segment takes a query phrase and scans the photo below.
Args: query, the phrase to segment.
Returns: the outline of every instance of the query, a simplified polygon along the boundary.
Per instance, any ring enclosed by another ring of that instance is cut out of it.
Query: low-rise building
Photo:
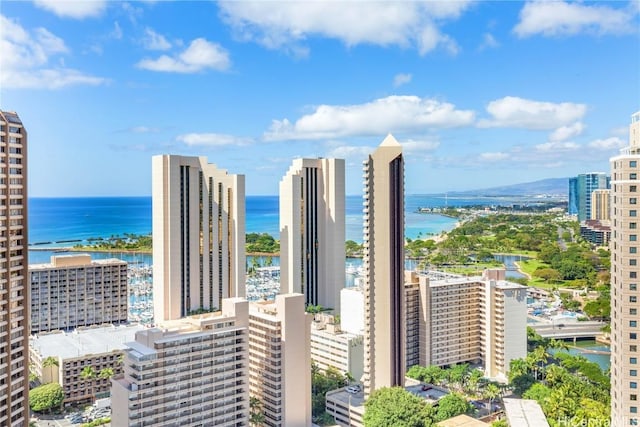
[[[149,427],[147,426],[170,427],[215,425],[220,426],[248,426],[249,408],[249,369],[248,302],[242,298],[222,299],[222,311],[218,312],[186,317],[178,320],[163,322],[162,328],[152,328],[137,332],[134,340],[126,343],[123,375],[112,378],[112,426]]]
[[[29,265],[31,312],[30,333],[57,330],[70,330],[77,327],[101,324],[117,324],[126,323],[128,315],[127,262],[117,259],[92,260],[88,254],[52,256],[50,263]]]
[[[110,375],[119,375],[122,370],[121,364],[126,342],[132,340],[137,332],[143,330],[143,326],[137,324],[116,326],[80,328],[70,332],[59,331],[31,335],[29,348],[32,371],[44,383],[57,382],[63,387],[65,394],[64,404],[68,405],[92,402],[95,396],[101,397],[109,394],[110,386]]]
[[[314,319],[311,325],[311,337],[310,341],[311,353],[311,358],[321,370],[325,371],[330,367],[334,368],[344,374],[350,374],[353,379],[360,380],[363,373],[364,351],[363,335],[356,335],[342,331],[339,324],[335,323],[335,317],[327,314],[317,314]]]

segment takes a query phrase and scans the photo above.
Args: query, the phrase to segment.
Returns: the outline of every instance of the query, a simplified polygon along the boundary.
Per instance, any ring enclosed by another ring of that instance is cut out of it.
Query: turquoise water
[[[571,347],[569,350],[560,350],[571,354],[583,356],[590,361],[597,363],[603,371],[610,368],[610,355],[594,354],[582,351],[580,350],[588,350],[605,351],[610,352],[610,347],[597,342],[594,340],[576,341],[576,348]],[[553,355],[557,350],[551,349],[550,351]],[[571,342],[566,342],[570,345],[574,344]]]

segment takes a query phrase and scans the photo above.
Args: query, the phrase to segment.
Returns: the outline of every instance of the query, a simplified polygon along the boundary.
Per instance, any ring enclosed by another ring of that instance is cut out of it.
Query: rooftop
[[[485,427],[489,425],[489,424],[479,420],[463,414],[464,415],[459,415],[440,422],[436,425],[439,427]]]
[[[77,329],[71,332],[58,331],[47,333],[43,333],[30,337],[30,346],[43,358],[51,356],[55,357],[58,356],[63,359],[75,358],[93,354],[109,353],[115,350],[123,350],[127,347],[124,343],[135,340],[135,332],[146,329],[143,325],[136,324],[130,325],[94,327],[84,329]]]
[[[537,427],[549,427],[549,424],[539,404],[534,400],[510,398],[504,398],[503,400],[505,411],[510,426]]]

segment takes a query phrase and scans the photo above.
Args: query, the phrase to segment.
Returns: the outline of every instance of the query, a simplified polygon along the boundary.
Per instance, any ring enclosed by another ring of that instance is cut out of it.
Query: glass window
[[[637,204],[637,198],[633,197],[635,198],[630,198],[629,201],[630,204]]]
[[[634,247],[630,247],[630,253],[634,254],[637,253],[637,247],[633,246]]]
[[[629,298],[629,302],[635,303],[637,301],[637,297],[635,296],[630,296]]]
[[[630,382],[630,388],[635,389],[637,388],[637,382]]]
[[[630,241],[637,241],[637,235],[635,234],[631,234],[629,237]]]
[[[637,273],[635,272],[630,272],[629,277],[634,279],[637,278]]]
[[[630,175],[630,179],[632,180],[636,180],[637,178],[637,174],[635,173],[631,173]]]
[[[637,325],[637,321],[633,320],[629,322],[629,326],[632,327],[636,327]]]
[[[635,185],[631,185],[629,189],[630,192],[637,192],[637,186]]]
[[[637,376],[637,370],[630,370],[630,376]]]
[[[629,216],[632,217],[636,217],[637,215],[637,211],[635,210],[630,210],[629,212]]]
[[[632,159],[629,163],[629,167],[637,167],[637,161],[633,160]]]

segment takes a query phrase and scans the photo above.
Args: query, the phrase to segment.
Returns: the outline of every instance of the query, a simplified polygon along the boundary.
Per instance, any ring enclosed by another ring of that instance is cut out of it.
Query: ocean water
[[[70,246],[80,243],[86,243],[87,239],[122,236],[126,233],[144,235],[151,233],[151,197],[96,197],[94,198],[30,198],[28,207],[29,223],[29,240],[31,248],[44,249],[48,247]],[[425,237],[450,230],[455,226],[455,219],[439,215],[418,213],[419,207],[434,207],[508,204],[512,201],[492,198],[474,198],[454,199],[443,196],[423,195],[406,195],[405,200],[405,235],[410,238]],[[279,204],[277,196],[246,196],[246,232],[268,233],[279,239],[279,221],[278,216]],[[346,196],[346,239],[362,242],[362,198],[358,196]],[[30,263],[47,262],[51,252],[30,250]],[[112,255],[95,255],[98,258]],[[129,262],[140,262],[133,258]]]

